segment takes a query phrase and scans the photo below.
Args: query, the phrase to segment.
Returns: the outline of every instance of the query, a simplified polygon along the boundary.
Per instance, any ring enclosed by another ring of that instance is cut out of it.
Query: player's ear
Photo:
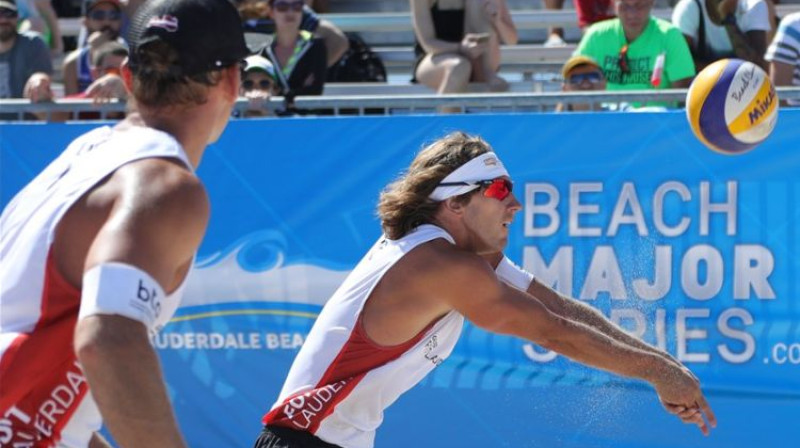
[[[459,215],[463,213],[464,209],[468,202],[464,200],[464,198],[456,196],[444,200],[442,204],[444,209],[451,213],[457,214]]]

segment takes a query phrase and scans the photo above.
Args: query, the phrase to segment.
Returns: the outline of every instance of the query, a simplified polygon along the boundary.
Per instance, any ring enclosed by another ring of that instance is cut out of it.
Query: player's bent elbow
[[[101,366],[108,363],[108,360],[120,355],[125,350],[136,343],[136,339],[147,338],[146,329],[142,323],[117,315],[92,315],[80,319],[76,325],[74,336],[74,350],[77,357],[86,370],[94,366]]]

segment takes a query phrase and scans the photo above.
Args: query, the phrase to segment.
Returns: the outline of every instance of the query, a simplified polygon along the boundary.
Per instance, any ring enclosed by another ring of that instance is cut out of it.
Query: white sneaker
[[[557,34],[550,34],[542,46],[547,47],[562,47],[567,45],[563,38]]]

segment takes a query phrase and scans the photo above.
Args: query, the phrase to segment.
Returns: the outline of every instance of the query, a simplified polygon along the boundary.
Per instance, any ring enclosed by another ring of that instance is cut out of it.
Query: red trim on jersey
[[[40,312],[40,316],[32,332],[18,335],[0,359],[0,416],[13,407],[17,408],[10,419],[12,428],[20,442],[29,441],[26,437],[32,435],[43,438],[35,446],[50,446],[59,440],[61,431],[72,416],[88,390],[88,386],[76,361],[73,345],[73,336],[80,304],[80,290],[69,284],[56,267],[51,252],[47,257]],[[37,417],[44,417],[46,431],[40,431],[33,425]],[[31,418],[28,422],[12,416],[26,415]]]
[[[369,372],[398,358],[421,340],[434,323],[429,325],[408,341],[394,346],[381,346],[370,340],[363,326],[363,310],[350,336],[319,381],[313,389],[290,396],[261,419],[264,424],[283,426],[298,430],[303,430],[315,434],[323,420],[332,413],[338,403],[345,399]]]

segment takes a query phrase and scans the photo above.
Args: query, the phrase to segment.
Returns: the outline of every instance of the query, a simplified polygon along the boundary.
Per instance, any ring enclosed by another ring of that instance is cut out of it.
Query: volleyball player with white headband
[[[717,422],[693,375],[685,367],[665,353],[625,334],[592,308],[557,294],[502,256],[512,219],[522,207],[512,192],[512,182],[500,159],[482,139],[456,132],[431,144],[417,155],[407,172],[381,194],[378,210],[384,233],[325,305],[294,362],[278,398],[263,419],[265,427],[254,445],[258,448],[322,447],[371,448],[385,409],[447,358],[457,341],[465,318],[487,331],[518,336],[583,363],[626,376],[643,379],[653,385],[667,411],[707,433]]]

